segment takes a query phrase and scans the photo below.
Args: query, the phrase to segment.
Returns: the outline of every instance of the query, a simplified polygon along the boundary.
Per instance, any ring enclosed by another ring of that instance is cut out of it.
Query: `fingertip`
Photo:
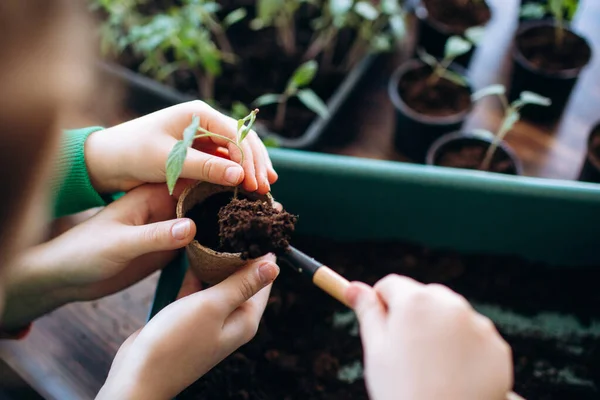
[[[256,178],[252,175],[247,175],[245,179],[244,178],[243,186],[246,191],[250,192],[254,192],[258,190],[258,184]]]
[[[182,242],[189,243],[194,238],[196,231],[196,227],[194,223],[191,219],[187,218],[180,218],[174,223],[171,228],[171,236],[178,242]]]
[[[367,285],[361,282],[351,282],[344,294],[346,299],[348,303],[354,310],[365,295],[366,297],[373,289]]]
[[[267,175],[268,173],[268,181],[270,184],[274,184],[278,179],[279,178],[277,172],[271,167],[272,168],[268,168]]]
[[[259,265],[258,271],[260,279],[263,285],[266,286],[273,282],[279,274],[280,269],[279,269],[278,265],[271,261],[267,261]]]
[[[226,168],[224,175],[224,180],[232,186],[236,186],[240,184],[244,180],[245,176],[245,171],[241,166],[237,165],[233,165]]]

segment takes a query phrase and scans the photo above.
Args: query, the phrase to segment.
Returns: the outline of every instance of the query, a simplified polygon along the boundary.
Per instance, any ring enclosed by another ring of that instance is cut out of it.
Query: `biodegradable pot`
[[[195,239],[186,248],[190,268],[200,280],[211,284],[215,284],[226,278],[244,265],[246,261],[241,259],[241,253],[232,253],[220,252],[213,249]],[[176,212],[178,218],[185,217],[194,206],[204,203],[213,196],[223,193],[231,193],[233,196],[234,188],[225,186],[217,185],[205,182],[199,182],[187,188],[180,197],[177,206]],[[252,200],[264,200],[273,203],[272,197],[255,193],[247,192],[239,188],[238,193],[243,196]],[[211,229],[211,224],[196,224],[198,232],[196,238],[202,235],[201,229]]]
[[[477,155],[485,154],[486,151],[492,143],[494,138],[489,132],[475,130],[466,132],[456,132],[444,135],[434,142],[427,153],[426,162],[429,165],[443,166],[457,168],[477,169],[480,162]],[[495,172],[513,175],[522,175],[522,166],[520,161],[516,156],[514,152],[505,142],[501,142],[495,151],[490,168],[490,172]]]
[[[421,0],[414,7],[414,11],[418,21],[417,30],[418,28],[418,39],[415,48],[415,53],[418,48],[422,48],[430,54],[438,58],[443,58],[445,46],[447,39],[452,36],[457,35],[463,36],[465,31],[464,26],[458,26],[450,24],[444,21],[437,20],[428,10],[426,5],[427,1]],[[456,63],[466,68],[468,67],[477,46],[473,46],[471,50],[465,54],[455,59]],[[485,25],[491,17],[491,12],[486,2],[482,1],[483,6],[488,10],[487,18],[482,19],[480,23],[471,26]]]
[[[588,139],[586,157],[578,179],[585,182],[600,183],[600,123],[598,123],[591,131]]]
[[[424,114],[415,110],[403,99],[399,89],[402,82],[412,82],[411,77],[416,71],[428,67],[419,60],[409,60],[401,65],[393,74],[389,82],[388,89],[389,97],[395,108],[396,114],[396,122],[394,143],[397,150],[416,162],[423,163],[429,146],[438,138],[444,134],[460,129],[471,109],[470,96],[472,92],[470,85],[466,88],[469,99],[469,106],[463,110],[450,115],[438,116]],[[462,72],[461,68],[453,65],[452,70],[458,73]],[[445,99],[447,104],[453,104],[455,99]]]
[[[582,70],[590,61],[592,53],[591,49],[586,40],[569,29],[565,27],[565,41],[562,52],[547,52],[555,48],[554,30],[555,24],[551,19],[542,21],[531,21],[522,23],[516,34],[512,54],[513,63],[511,84],[509,95],[511,100],[517,99],[522,91],[530,91],[552,99],[552,104],[548,107],[530,105],[524,108],[521,112],[522,117],[533,121],[550,123],[559,119],[565,107]],[[553,64],[552,68],[547,66]]]

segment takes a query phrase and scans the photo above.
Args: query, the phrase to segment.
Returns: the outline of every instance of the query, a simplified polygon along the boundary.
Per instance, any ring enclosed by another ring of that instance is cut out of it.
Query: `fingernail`
[[[172,228],[171,231],[172,237],[177,240],[181,240],[186,239],[189,234],[191,228],[191,224],[190,220],[186,219],[176,223]]]
[[[259,276],[263,285],[267,285],[274,281],[277,276],[278,276],[279,272],[279,268],[276,264],[270,263],[263,263],[259,268]]]
[[[239,167],[229,167],[226,169],[224,178],[229,184],[236,185],[240,182],[241,178],[242,178],[243,170],[242,168],[238,166]]]

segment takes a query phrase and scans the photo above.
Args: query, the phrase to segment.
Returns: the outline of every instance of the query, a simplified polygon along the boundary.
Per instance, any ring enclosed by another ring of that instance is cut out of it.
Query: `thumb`
[[[230,160],[220,157],[202,152],[192,148],[188,150],[181,175],[182,178],[198,180],[226,186],[235,186],[241,183],[244,178],[244,170],[240,165]]]
[[[121,242],[125,248],[126,255],[131,259],[136,258],[145,254],[160,251],[175,250],[183,247],[190,243],[194,238],[196,233],[196,227],[193,221],[187,218],[182,218],[138,226],[129,226],[123,238],[121,238]]]
[[[208,290],[217,296],[220,304],[224,307],[223,311],[228,314],[234,311],[261,290],[273,282],[279,273],[279,267],[268,257],[264,257],[259,259],[250,261],[245,267],[239,270],[225,280]]]
[[[346,290],[345,295],[348,303],[355,312],[359,321],[361,333],[363,340],[369,338],[374,332],[381,332],[385,322],[386,316],[386,310],[385,306],[379,297],[376,291],[371,287],[361,282],[352,282]]]

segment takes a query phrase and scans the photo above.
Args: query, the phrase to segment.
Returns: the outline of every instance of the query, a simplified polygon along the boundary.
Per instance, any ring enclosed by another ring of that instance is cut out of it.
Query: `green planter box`
[[[286,149],[271,149],[270,154],[281,179],[273,186],[273,194],[288,210],[299,215],[298,233],[341,240],[405,240],[433,247],[468,252],[515,255],[552,265],[585,266],[600,265],[600,250],[598,246],[598,230],[600,226],[600,185],[577,182],[508,176],[483,172],[357,158]],[[184,254],[162,273],[151,315],[173,301],[186,268]]]

